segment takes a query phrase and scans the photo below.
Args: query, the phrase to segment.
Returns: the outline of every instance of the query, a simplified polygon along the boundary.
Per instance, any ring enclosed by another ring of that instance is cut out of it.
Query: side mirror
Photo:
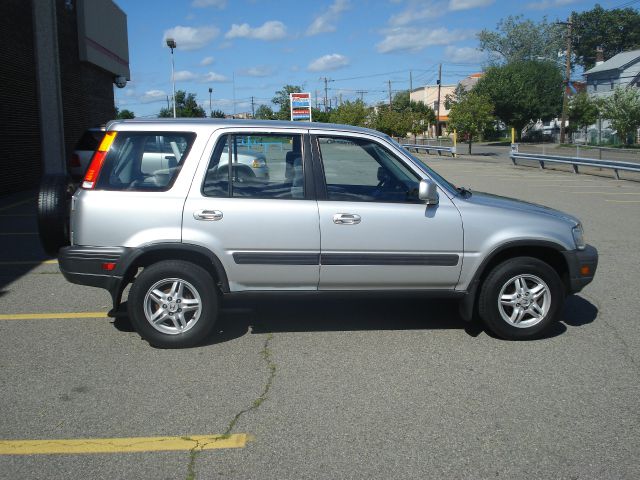
[[[428,205],[437,205],[439,202],[439,198],[437,190],[437,185],[432,180],[428,179],[422,179],[420,182],[418,195],[419,199],[424,201]]]

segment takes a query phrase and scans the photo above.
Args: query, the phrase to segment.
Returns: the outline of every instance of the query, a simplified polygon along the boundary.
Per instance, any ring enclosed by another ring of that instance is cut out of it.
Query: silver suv
[[[460,317],[470,321],[477,313],[492,333],[507,339],[530,339],[541,335],[559,315],[565,294],[578,292],[593,279],[597,264],[597,251],[584,243],[582,226],[576,218],[549,208],[455,187],[387,136],[372,130],[340,125],[308,123],[208,120],[134,120],[111,122],[71,203],[70,245],[59,251],[60,269],[70,282],[108,289],[117,313],[126,285],[133,284],[128,295],[128,314],[139,334],[155,347],[186,347],[198,344],[212,332],[222,295],[239,292],[370,292],[391,291],[460,299]],[[161,143],[171,146],[172,162],[148,162],[147,145]],[[251,153],[269,164],[269,175],[258,175],[241,160],[250,144]]]

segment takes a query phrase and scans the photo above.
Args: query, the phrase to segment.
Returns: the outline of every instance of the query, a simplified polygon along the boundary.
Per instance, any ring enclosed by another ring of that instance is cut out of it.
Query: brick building
[[[0,195],[36,187],[43,173],[59,173],[64,171],[67,157],[73,149],[75,143],[86,128],[102,124],[115,116],[113,85],[117,77],[119,83],[129,79],[128,48],[126,16],[111,0],[1,0],[0,5],[0,43],[1,47],[0,76],[2,83],[0,90],[0,114],[2,121],[0,132]]]

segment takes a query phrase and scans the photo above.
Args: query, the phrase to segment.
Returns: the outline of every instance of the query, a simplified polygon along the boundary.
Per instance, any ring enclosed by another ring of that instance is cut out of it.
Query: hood
[[[477,205],[485,206],[493,208],[498,208],[527,213],[548,215],[568,222],[577,226],[580,222],[577,218],[567,213],[544,206],[515,199],[482,192],[474,192],[469,197],[464,199],[467,202]]]

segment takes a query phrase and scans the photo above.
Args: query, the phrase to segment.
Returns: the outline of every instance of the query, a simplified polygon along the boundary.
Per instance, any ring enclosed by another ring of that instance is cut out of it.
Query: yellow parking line
[[[61,319],[82,319],[105,318],[107,317],[107,312],[101,311],[103,312],[77,312],[55,313],[44,313],[22,314],[0,314],[0,320],[38,320]]]
[[[106,453],[165,451],[196,451],[216,449],[243,448],[250,439],[248,434],[232,434],[228,435],[205,435],[177,437],[147,437],[113,438],[66,439],[50,440],[46,439],[38,440],[0,440],[0,455],[66,454],[83,454]]]
[[[30,198],[28,199],[23,200],[1,207],[0,206],[0,211],[5,211],[24,204],[34,201],[34,200]]]

